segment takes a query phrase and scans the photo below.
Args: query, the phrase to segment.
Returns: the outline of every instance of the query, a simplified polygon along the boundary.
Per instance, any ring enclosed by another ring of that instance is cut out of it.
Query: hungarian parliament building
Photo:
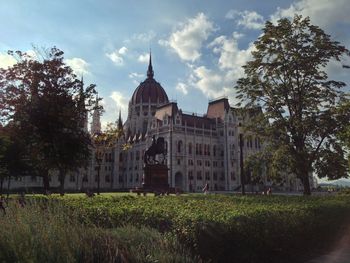
[[[87,168],[80,168],[67,174],[65,181],[65,191],[84,191],[88,189],[93,190],[97,188],[99,179],[101,191],[114,191],[131,189],[142,187],[144,162],[143,158],[145,150],[151,145],[153,135],[164,138],[167,155],[165,161],[169,169],[168,174],[168,180],[169,186],[187,192],[200,192],[207,183],[211,191],[230,191],[239,190],[241,186],[240,175],[240,156],[242,151],[243,161],[250,155],[260,151],[264,146],[257,136],[246,132],[243,127],[252,115],[256,113],[257,109],[242,109],[231,107],[227,98],[220,98],[209,102],[206,113],[201,116],[193,113],[185,113],[178,106],[176,102],[169,101],[167,94],[161,84],[155,80],[150,56],[146,79],[136,88],[129,102],[127,120],[122,124],[120,115],[118,120],[124,131],[124,135],[115,142],[112,148],[105,149],[103,156],[97,164],[96,152],[93,152]],[[298,191],[303,188],[300,182],[294,175],[286,174],[278,184],[269,181],[264,171],[262,171],[261,182],[256,185],[247,186],[247,191],[260,191],[270,187],[283,191]],[[29,176],[15,180],[11,180],[11,188],[32,189],[43,185],[42,178]],[[90,132],[91,136],[101,133],[100,113],[96,109],[92,117]],[[55,188],[59,186],[58,176],[53,173],[50,179],[50,187]],[[84,128],[88,133],[88,121],[86,117]],[[242,147],[240,147],[240,135],[244,138]],[[125,144],[129,145],[128,149],[122,149]]]

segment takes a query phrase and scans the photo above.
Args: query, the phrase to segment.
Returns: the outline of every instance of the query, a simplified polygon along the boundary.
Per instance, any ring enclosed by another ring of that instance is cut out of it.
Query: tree
[[[123,130],[122,125],[118,124],[117,126],[111,123],[108,123],[105,132],[99,133],[94,135],[92,139],[93,139],[93,144],[95,159],[95,161],[97,165],[97,194],[100,194],[100,174],[101,168],[103,161],[103,159],[107,160],[106,154],[110,152],[114,148],[117,141],[123,134]],[[121,119],[119,116],[119,120],[121,123]]]
[[[79,167],[86,165],[90,154],[89,146],[90,142],[89,136],[83,128],[87,112],[93,109],[95,89],[95,85],[91,85],[84,89],[82,81],[78,80],[72,70],[64,64],[62,51],[54,47],[45,53],[42,60],[33,57],[19,51],[8,53],[17,58],[17,63],[12,67],[0,70],[0,122],[5,123],[12,122],[16,128],[17,135],[25,139],[31,165],[36,174],[43,177],[46,190],[49,186],[49,177],[50,171],[58,171],[62,194],[65,175],[69,170],[75,170]]]
[[[348,121],[348,125],[343,129],[339,132],[339,138],[345,147],[346,149],[348,161],[349,170],[350,168],[350,124]],[[340,110],[347,113],[350,112],[350,102],[348,102],[341,105]]]
[[[270,22],[266,22],[262,35],[255,43],[255,49],[252,53],[253,59],[244,66],[245,76],[238,80],[236,87],[240,101],[240,105],[245,104],[246,107],[262,107],[263,114],[254,118],[250,129],[264,139],[270,151],[283,153],[283,156],[274,156],[271,161],[271,166],[278,165],[280,171],[282,166],[290,172],[295,174],[303,183],[305,195],[311,195],[309,176],[314,170],[319,177],[326,177],[333,179],[348,176],[348,167],[346,167],[344,146],[336,136],[345,129],[350,120],[349,111],[340,110],[339,105],[348,102],[348,96],[341,90],[346,84],[339,81],[329,80],[325,68],[330,60],[340,61],[343,56],[350,56],[349,50],[335,41],[320,28],[311,24],[309,19],[296,15],[293,20],[282,19],[275,25]]]

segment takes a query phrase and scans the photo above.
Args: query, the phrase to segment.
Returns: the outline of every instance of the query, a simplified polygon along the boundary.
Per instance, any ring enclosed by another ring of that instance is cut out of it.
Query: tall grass
[[[169,235],[164,235],[153,229],[142,227],[125,226],[112,229],[105,229],[98,227],[91,223],[82,224],[79,220],[78,214],[71,209],[64,206],[59,202],[47,202],[33,201],[22,208],[15,201],[10,202],[5,215],[0,212],[0,262],[193,262],[192,256],[180,246],[176,239]]]

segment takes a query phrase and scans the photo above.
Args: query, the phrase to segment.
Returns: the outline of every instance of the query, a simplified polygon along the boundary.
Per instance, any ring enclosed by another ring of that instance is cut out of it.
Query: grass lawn
[[[145,256],[134,262],[149,262],[145,259],[148,253],[152,259],[163,257],[160,262],[175,262],[168,258],[176,258],[181,262],[202,260],[216,262],[300,262],[311,257],[337,237],[350,212],[350,195],[321,197],[285,196],[256,196],[188,194],[179,196],[156,196],[149,194],[145,197],[130,193],[102,193],[101,195],[90,198],[83,194],[67,194],[62,197],[58,195],[44,196],[39,195],[27,196],[27,205],[23,210],[39,207],[43,218],[48,211],[53,215],[60,215],[59,218],[74,218],[75,229],[98,229],[103,237],[112,235],[111,239],[114,247],[124,251],[126,255],[143,243]],[[165,254],[152,250],[152,245],[144,247],[144,243],[153,243],[162,248]],[[116,233],[124,232],[124,238],[120,239]],[[10,239],[3,236],[0,240],[0,252],[2,240]],[[149,241],[145,237],[158,237]],[[39,219],[40,224],[45,223],[45,219]],[[7,223],[0,220],[0,224]],[[4,219],[11,220],[8,216]]]

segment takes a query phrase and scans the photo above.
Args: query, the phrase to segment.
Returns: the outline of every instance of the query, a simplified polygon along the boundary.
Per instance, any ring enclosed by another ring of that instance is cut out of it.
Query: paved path
[[[342,237],[328,254],[322,255],[312,260],[307,262],[308,263],[350,263],[350,226],[348,226],[345,230],[343,235],[342,236]]]

